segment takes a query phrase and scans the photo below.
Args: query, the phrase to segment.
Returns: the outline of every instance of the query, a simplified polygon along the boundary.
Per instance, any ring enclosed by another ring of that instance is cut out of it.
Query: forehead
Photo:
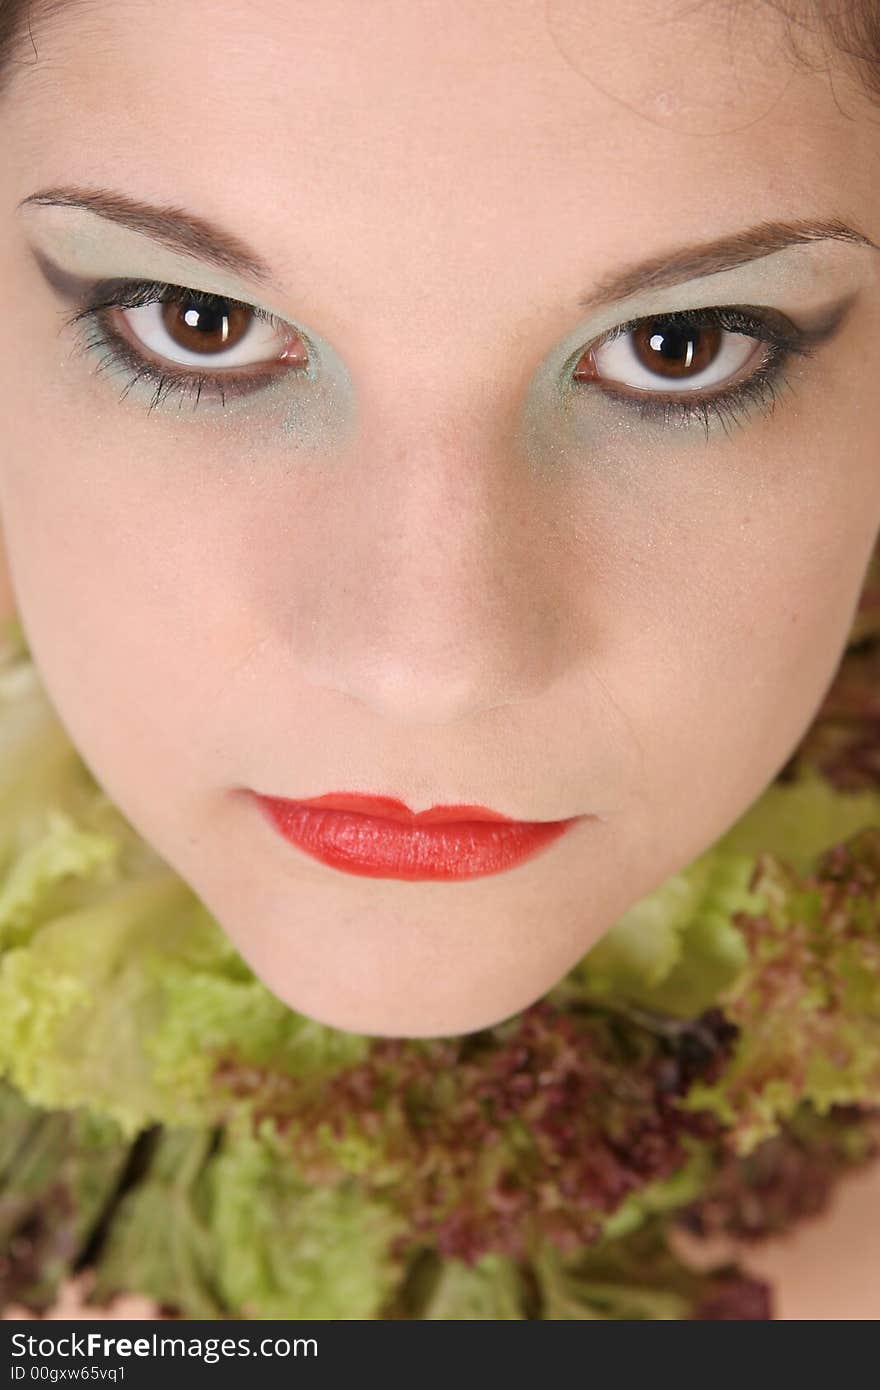
[[[722,234],[763,218],[849,213],[869,221],[876,199],[879,140],[853,89],[793,66],[775,7],[759,3],[682,5],[679,0],[617,0],[613,7],[572,0],[508,0],[502,5],[474,5],[471,0],[320,0],[226,0],[98,0],[63,13],[38,34],[40,61],[17,85],[18,133],[43,184],[74,173],[76,181],[119,187],[123,170],[133,195],[188,204],[237,228],[295,283],[344,263],[355,291],[374,281],[377,265],[390,267],[401,284],[469,267],[477,294],[491,264],[495,292],[516,294],[541,264],[543,287],[564,279],[567,297],[574,264],[582,287],[585,257],[597,273],[671,243]]]

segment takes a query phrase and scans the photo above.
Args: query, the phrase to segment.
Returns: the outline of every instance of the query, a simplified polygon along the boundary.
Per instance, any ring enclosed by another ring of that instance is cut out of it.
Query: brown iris
[[[698,375],[713,362],[717,354],[723,330],[713,325],[705,326],[677,323],[669,319],[651,318],[628,331],[634,353],[640,365],[661,379],[674,380]],[[591,349],[576,367],[574,374],[575,380],[595,380],[597,375]]]
[[[223,351],[236,346],[246,335],[252,323],[252,311],[247,307],[220,300],[216,305],[206,306],[189,299],[182,298],[164,302],[161,307],[162,323],[171,338],[178,346],[193,352],[209,354]]]

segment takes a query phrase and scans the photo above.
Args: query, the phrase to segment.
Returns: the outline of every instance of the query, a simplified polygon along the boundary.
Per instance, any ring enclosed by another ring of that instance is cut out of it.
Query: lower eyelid
[[[182,363],[161,357],[140,338],[132,334],[126,327],[125,310],[118,306],[97,312],[96,321],[111,341],[123,342],[134,357],[143,358],[144,362],[169,375],[187,375],[229,377],[267,376],[271,373],[264,367],[260,370],[261,363],[245,364],[233,367],[214,366],[206,363],[204,370],[196,363]],[[288,366],[286,370],[296,370]]]
[[[771,344],[769,355],[762,364],[732,386],[726,385],[711,393],[694,391],[665,394],[658,392],[615,391],[599,386],[599,393],[623,410],[633,413],[650,425],[656,425],[663,429],[689,430],[700,424],[708,442],[712,425],[723,428],[726,436],[730,436],[731,428],[747,424],[756,409],[768,415],[775,409],[781,388],[792,389],[785,370],[791,356],[791,350]]]
[[[310,375],[308,368],[295,368],[274,358],[274,366],[215,367],[205,370],[150,355],[151,350],[137,338],[133,341],[121,326],[124,306],[111,305],[74,316],[100,339],[87,345],[95,349],[103,348],[119,367],[134,373],[130,385],[144,378],[184,394],[214,392],[223,400],[223,394],[248,395],[268,388],[282,377]],[[748,409],[748,397],[757,398],[762,390],[771,396],[776,375],[780,377],[793,350],[809,356],[819,345],[819,340],[805,346],[780,345],[767,336],[754,335],[756,355],[763,344],[767,355],[757,368],[751,356],[738,375],[713,388],[663,392],[662,385],[655,391],[616,385],[602,381],[579,383],[571,379],[573,368],[567,373],[569,388],[581,393],[588,386],[625,408],[634,408],[647,418],[679,413],[680,422],[689,423],[691,418],[707,419],[710,410],[737,409],[737,394],[741,396],[740,404]],[[306,343],[311,361],[311,343],[300,330],[265,315],[281,327],[289,327]],[[625,326],[592,346],[598,347],[605,341],[633,329],[640,320]],[[581,348],[578,362],[588,348]],[[833,335],[826,331],[821,341]]]
[[[691,389],[663,389],[663,383],[658,379],[658,390],[642,389],[621,384],[609,378],[599,378],[596,382],[574,383],[580,388],[592,385],[610,397],[623,399],[632,398],[641,400],[667,399],[673,402],[679,399],[683,401],[716,398],[736,391],[737,387],[746,383],[758,373],[779,361],[786,355],[784,350],[756,340],[754,351],[736,374],[703,389],[696,385]]]
[[[140,339],[134,339],[118,324],[125,321],[120,310],[116,308],[103,311],[96,315],[95,321],[107,340],[108,350],[116,351],[131,367],[147,367],[155,376],[180,381],[200,381],[206,385],[218,380],[229,389],[238,389],[240,393],[260,390],[286,374],[302,375],[306,369],[298,369],[287,364],[279,365],[256,364],[231,367],[214,366],[202,368],[195,364],[178,363],[158,356]]]
[[[149,385],[155,390],[154,405],[172,395],[179,396],[179,407],[188,396],[196,397],[194,408],[215,398],[225,407],[227,397],[247,396],[269,388],[279,378],[279,374],[232,372],[192,372],[154,361],[133,346],[106,321],[107,311],[95,311],[79,320],[84,331],[80,338],[79,347],[81,351],[103,353],[95,372],[108,370],[128,377],[127,385],[118,399],[123,399],[131,388],[138,385]]]

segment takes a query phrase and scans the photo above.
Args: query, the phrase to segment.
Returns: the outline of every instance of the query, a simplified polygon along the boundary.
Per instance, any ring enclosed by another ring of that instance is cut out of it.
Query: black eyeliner
[[[186,397],[195,396],[193,410],[197,407],[203,394],[213,394],[225,408],[226,398],[254,394],[276,382],[282,373],[248,371],[187,369],[184,365],[170,362],[165,366],[153,361],[112,328],[104,316],[115,308],[134,308],[185,299],[187,303],[214,309],[220,304],[244,307],[257,319],[279,328],[289,327],[288,323],[268,311],[233,296],[160,281],[119,276],[96,280],[71,276],[38,254],[41,268],[49,283],[66,298],[77,305],[76,311],[64,319],[67,327],[83,327],[78,346],[85,352],[103,352],[96,371],[118,368],[130,375],[119,399],[123,399],[139,380],[149,381],[156,387],[149,411],[173,394],[179,394],[178,409]],[[303,375],[302,371],[285,367],[282,374]]]
[[[646,419],[682,425],[701,419],[709,438],[709,415],[714,413],[726,427],[726,419],[736,424],[738,410],[748,411],[754,403],[771,410],[776,403],[778,381],[790,386],[782,372],[791,355],[807,356],[836,335],[860,296],[854,291],[802,326],[795,326],[787,316],[769,306],[718,305],[648,314],[622,322],[579,351],[578,362],[585,351],[615,340],[648,321],[700,326],[711,324],[731,333],[742,333],[768,345],[766,360],[748,377],[732,387],[703,395],[681,391],[664,396],[661,392],[613,390],[596,382],[576,385],[574,391],[596,390]],[[28,247],[47,283],[67,301],[77,304],[77,311],[65,319],[66,326],[89,324],[89,335],[82,343],[84,350],[104,350],[98,371],[114,365],[133,373],[123,395],[143,377],[157,385],[153,406],[173,392],[196,396],[196,406],[205,388],[215,391],[225,407],[225,394],[249,394],[270,383],[246,385],[258,378],[256,373],[189,371],[175,363],[163,368],[142,355],[101,318],[113,308],[136,308],[185,296],[189,302],[211,308],[223,303],[246,308],[259,318],[280,327],[287,323],[268,311],[229,295],[159,281],[120,276],[94,280],[65,271],[36,247]]]
[[[775,408],[780,384],[792,389],[783,371],[793,355],[808,357],[838,333],[859,296],[854,291],[802,326],[795,326],[787,316],[768,306],[742,305],[715,305],[647,314],[622,322],[580,350],[573,367],[588,349],[596,349],[627,334],[640,325],[651,322],[702,327],[711,326],[752,337],[767,345],[767,355],[759,367],[748,377],[731,386],[701,395],[698,391],[669,393],[615,389],[596,380],[574,385],[575,392],[593,389],[648,421],[660,420],[663,426],[687,426],[699,420],[703,425],[708,443],[711,415],[715,416],[729,435],[728,425],[744,424],[754,405],[769,413]]]
[[[37,248],[30,245],[29,250],[42,275],[51,288],[63,298],[71,302],[81,303],[85,301],[94,284],[93,278],[81,277],[64,270]]]

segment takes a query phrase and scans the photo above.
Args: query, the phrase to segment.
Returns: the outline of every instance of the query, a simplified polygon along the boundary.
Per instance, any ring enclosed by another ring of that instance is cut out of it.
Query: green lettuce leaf
[[[145,1177],[124,1196],[98,1260],[92,1302],[102,1302],[122,1291],[143,1293],[191,1318],[372,1319],[400,1280],[401,1270],[388,1251],[401,1222],[383,1206],[369,1202],[355,1187],[309,1188],[275,1154],[271,1140],[245,1133],[163,1129],[158,1133]]]
[[[837,1105],[880,1106],[880,827],[873,825],[824,853],[812,873],[802,873],[770,854],[759,856],[753,883],[765,902],[763,912],[738,919],[749,954],[748,964],[720,999],[726,1017],[740,1030],[737,1045],[726,1067],[712,1083],[697,1080],[681,1105],[692,1110],[709,1110],[720,1119],[738,1153],[748,1153],[807,1101],[821,1116]]]
[[[114,1122],[81,1110],[48,1112],[32,1106],[11,1087],[0,1082],[0,1308],[7,1302],[20,1302],[39,1310],[52,1304],[62,1279],[68,1277],[82,1256],[112,1197],[128,1160],[130,1147]]]
[[[517,1262],[506,1256],[491,1251],[472,1265],[458,1259],[438,1260],[433,1285],[417,1317],[421,1320],[521,1320],[525,1318],[523,1281]]]
[[[761,855],[768,852],[805,873],[828,848],[851,838],[864,829],[880,825],[880,794],[872,792],[847,793],[836,791],[816,773],[808,769],[799,781],[788,785],[772,784],[729,831],[696,860],[626,911],[550,995],[559,1002],[571,1002],[579,997],[614,1003],[621,1001],[682,1017],[693,1017],[722,1000],[749,962],[748,947],[736,920],[739,913],[760,914],[767,906],[759,884],[752,880]]]

